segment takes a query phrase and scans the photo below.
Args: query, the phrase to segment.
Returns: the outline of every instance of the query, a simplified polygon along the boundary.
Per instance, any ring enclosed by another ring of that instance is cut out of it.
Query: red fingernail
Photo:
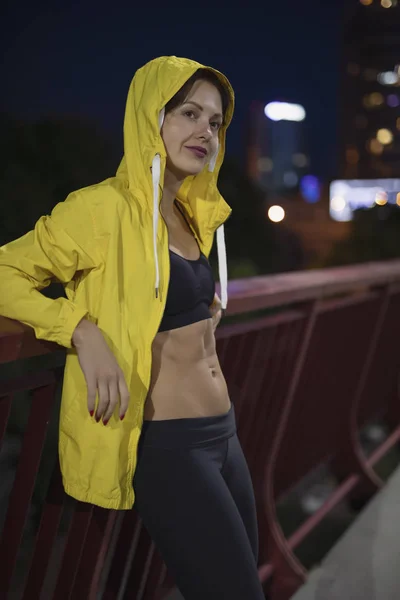
[[[125,415],[124,413],[121,417],[120,415],[120,420],[122,421],[125,417]]]
[[[104,426],[106,426],[109,421],[109,419],[103,421]]]
[[[94,410],[90,410],[92,411],[89,411],[91,417],[93,417],[94,413]]]

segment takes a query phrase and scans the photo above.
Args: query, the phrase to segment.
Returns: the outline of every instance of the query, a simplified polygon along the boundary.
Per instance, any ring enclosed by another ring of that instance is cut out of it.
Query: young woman
[[[124,157],[115,177],[74,193],[38,221],[33,231],[0,249],[1,314],[33,326],[37,337],[54,341],[68,348],[60,420],[60,459],[65,491],[80,500],[115,509],[136,508],[186,600],[260,600],[264,597],[257,573],[257,522],[251,478],[236,434],[235,415],[216,353],[214,332],[227,301],[227,279],[223,224],[231,211],[217,190],[217,178],[224,154],[226,129],[232,116],[234,97],[230,84],[221,73],[184,58],[162,57],[149,62],[135,74],[128,94],[124,127]],[[216,232],[222,300],[217,297],[208,258]],[[65,283],[67,298],[48,300],[39,291],[54,278]]]

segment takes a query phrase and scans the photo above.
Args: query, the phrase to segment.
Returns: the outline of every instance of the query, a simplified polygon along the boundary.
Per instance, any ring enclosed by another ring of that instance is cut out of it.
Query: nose
[[[211,126],[208,120],[209,119],[205,120],[201,120],[198,125],[197,135],[198,137],[207,141],[211,139],[212,137],[212,131]]]

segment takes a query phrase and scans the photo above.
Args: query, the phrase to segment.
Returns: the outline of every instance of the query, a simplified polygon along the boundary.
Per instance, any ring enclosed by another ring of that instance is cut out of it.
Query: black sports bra
[[[182,327],[211,317],[209,308],[213,301],[215,292],[215,284],[209,263],[205,255],[201,253],[198,260],[188,260],[169,249],[170,259],[170,280],[165,309],[159,331],[166,331]]]

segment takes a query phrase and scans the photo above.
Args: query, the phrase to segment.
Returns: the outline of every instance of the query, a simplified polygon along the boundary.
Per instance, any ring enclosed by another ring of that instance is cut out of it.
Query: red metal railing
[[[268,315],[220,327],[217,334],[218,353],[236,411],[238,431],[251,472],[257,500],[260,536],[260,577],[274,600],[288,600],[307,575],[293,551],[339,501],[357,489],[370,495],[383,484],[372,467],[400,438],[400,419],[397,388],[400,357],[396,347],[400,332],[400,260],[364,265],[231,281],[228,316],[246,314],[263,308],[272,309]],[[106,600],[133,598],[140,600],[162,600],[173,585],[161,559],[134,510],[120,513],[73,501],[63,493],[57,460],[43,474],[42,462],[58,449],[48,439],[56,424],[62,362],[56,346],[35,340],[31,331],[19,324],[0,317],[0,443],[9,444],[8,418],[12,419],[16,399],[29,389],[30,395],[20,406],[30,406],[8,498],[0,544],[0,597],[11,600],[99,598]],[[283,534],[276,512],[277,501],[316,466],[328,460],[341,482],[327,502],[288,538]],[[369,458],[364,457],[359,444],[358,432],[364,422],[376,416],[385,417],[392,430],[387,440]],[[20,374],[17,368],[21,358],[29,359]],[[43,493],[35,493],[39,482]]]

